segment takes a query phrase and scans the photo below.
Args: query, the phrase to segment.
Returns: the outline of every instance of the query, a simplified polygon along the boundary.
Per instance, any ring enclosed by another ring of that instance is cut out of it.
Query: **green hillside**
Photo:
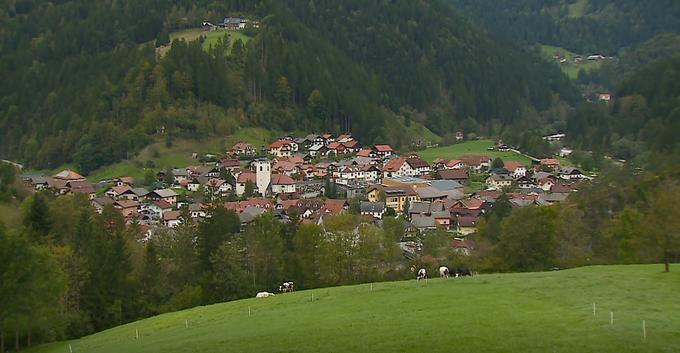
[[[573,60],[578,54],[569,51],[563,48],[547,45],[541,45],[541,52],[547,60],[554,61],[556,60],[552,56],[557,55],[568,60],[564,63],[558,63],[562,71],[571,79],[577,79],[579,70],[583,70],[586,72],[590,72],[598,69],[602,65],[602,61],[592,61],[584,60],[578,63]]]
[[[454,159],[462,155],[486,155],[494,159],[499,157],[505,161],[518,161],[528,166],[531,165],[531,160],[525,156],[512,152],[503,152],[495,150],[491,151],[487,149],[496,145],[492,140],[477,140],[441,147],[431,148],[418,152],[419,155],[428,162],[432,162],[435,158],[450,159]]]
[[[427,282],[410,281],[383,283],[369,284],[298,292],[265,299],[250,299],[204,307],[159,316],[115,328],[71,342],[61,342],[30,349],[30,353],[69,353],[69,343],[74,352],[102,353],[111,352],[411,352],[674,352],[680,351],[679,310],[680,272],[662,273],[662,265],[635,265],[631,266],[599,266],[552,272],[477,276],[473,278],[432,279]],[[643,340],[642,320],[646,324],[646,340]],[[612,310],[615,324],[610,324]],[[594,317],[592,304],[597,303]],[[137,329],[140,337],[135,339]]]

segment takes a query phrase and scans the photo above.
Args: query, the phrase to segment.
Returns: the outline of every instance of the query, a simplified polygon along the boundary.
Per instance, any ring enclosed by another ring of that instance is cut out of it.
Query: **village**
[[[514,161],[493,160],[487,155],[461,155],[454,159],[436,159],[429,164],[416,153],[399,154],[388,144],[364,146],[351,134],[311,134],[304,137],[285,136],[259,149],[249,143],[239,142],[213,162],[200,162],[196,153],[196,164],[157,172],[153,184],[145,185],[139,180],[125,176],[93,184],[75,171],[65,170],[52,176],[38,175],[23,175],[24,181],[35,191],[48,191],[56,195],[81,194],[89,200],[95,212],[101,213],[105,207],[111,206],[120,211],[128,223],[138,224],[141,231],[140,239],[149,239],[158,228],[173,228],[189,220],[197,221],[210,216],[210,207],[223,207],[237,213],[244,229],[260,214],[271,212],[282,222],[296,221],[323,225],[324,217],[350,212],[362,215],[366,221],[380,224],[385,217],[402,217],[405,231],[401,246],[407,256],[415,254],[418,236],[440,228],[450,233],[453,247],[463,255],[474,251],[474,236],[481,218],[492,210],[497,199],[505,194],[512,207],[546,206],[564,201],[589,177],[576,168],[562,167],[558,159],[543,159],[529,165]],[[484,181],[484,189],[466,192],[472,179]],[[500,151],[510,150],[510,146],[499,144],[494,148]]]

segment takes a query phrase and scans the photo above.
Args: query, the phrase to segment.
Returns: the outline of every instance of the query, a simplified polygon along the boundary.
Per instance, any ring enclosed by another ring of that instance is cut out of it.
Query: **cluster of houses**
[[[492,168],[492,158],[485,155],[463,155],[454,160],[436,159],[430,164],[415,153],[397,155],[391,146],[383,144],[365,146],[350,134],[338,135],[324,134],[299,137],[285,136],[262,148],[266,156],[251,144],[243,142],[237,143],[220,160],[158,172],[155,184],[142,186],[132,177],[121,177],[94,185],[75,172],[67,170],[52,176],[24,176],[24,180],[36,190],[51,190],[58,195],[85,194],[97,213],[110,205],[119,210],[128,222],[138,222],[147,236],[157,227],[175,227],[189,219],[199,220],[210,216],[209,207],[221,207],[236,211],[244,228],[262,213],[270,211],[281,221],[296,220],[305,223],[323,224],[325,216],[348,212],[351,200],[360,199],[358,212],[369,221],[380,223],[384,217],[404,216],[406,234],[414,236],[438,228],[454,233],[456,240],[454,246],[467,254],[474,246],[469,236],[475,233],[480,220],[502,194],[506,195],[513,207],[554,204],[565,200],[586,177],[578,169],[561,167],[558,159],[544,159],[532,166],[509,160],[500,168]],[[469,192],[470,179],[481,180],[485,176],[486,191]]]
[[[245,18],[237,17],[226,17],[221,21],[217,22],[207,21],[203,21],[202,26],[203,24],[204,29],[211,30],[225,29],[228,30],[242,30],[250,26],[254,28],[259,28],[259,22],[250,20]]]

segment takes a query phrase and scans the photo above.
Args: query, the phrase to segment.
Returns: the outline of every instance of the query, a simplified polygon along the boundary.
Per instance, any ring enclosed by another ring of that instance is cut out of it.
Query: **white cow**
[[[420,268],[418,271],[417,276],[417,280],[427,279],[427,274],[425,269],[424,268]]]
[[[275,294],[274,293],[266,292],[259,292],[256,294],[256,298],[265,298],[273,296],[275,296]]]
[[[449,268],[445,266],[441,266],[439,269],[440,277],[445,278],[449,278],[450,274],[450,272]]]

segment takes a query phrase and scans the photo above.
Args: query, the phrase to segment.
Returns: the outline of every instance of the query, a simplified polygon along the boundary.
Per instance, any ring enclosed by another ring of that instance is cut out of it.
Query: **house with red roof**
[[[268,146],[268,153],[274,156],[279,157],[289,157],[293,155],[297,150],[297,145],[295,142],[287,140],[278,140]]]
[[[458,159],[472,170],[479,172],[490,169],[491,164],[491,157],[484,155],[461,155]]]
[[[357,157],[375,158],[377,157],[377,153],[374,151],[370,149],[362,148],[356,153]]]
[[[244,142],[241,142],[237,143],[232,147],[230,151],[232,155],[237,156],[253,156],[257,155],[257,152],[254,146],[248,143]]]
[[[64,170],[52,176],[54,179],[66,181],[84,181],[87,179],[86,178],[79,174],[73,171],[69,170]]]
[[[236,194],[240,196],[244,194],[245,190],[245,187],[248,182],[251,182],[255,192],[257,188],[257,175],[253,172],[248,171],[246,172],[242,172],[238,177],[236,181]]]
[[[296,193],[296,188],[295,181],[289,176],[285,174],[271,174],[271,189],[272,193],[276,195],[284,193]]]
[[[508,161],[504,163],[504,167],[510,174],[514,179],[518,179],[527,175],[527,167],[520,163],[521,162],[513,161]]]
[[[375,145],[374,151],[375,149],[377,156],[383,158],[392,155],[394,151],[390,145],[385,144],[381,144],[379,145]]]

